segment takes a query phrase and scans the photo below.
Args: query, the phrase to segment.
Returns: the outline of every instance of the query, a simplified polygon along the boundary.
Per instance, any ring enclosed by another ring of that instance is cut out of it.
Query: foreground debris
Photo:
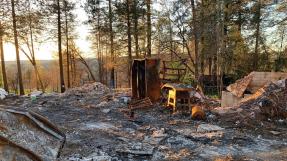
[[[84,97],[98,95],[103,95],[108,92],[109,92],[109,89],[101,83],[96,82],[91,84],[86,84],[80,87],[72,88],[73,89],[68,89],[63,95],[64,97],[75,96],[80,97]]]
[[[287,83],[287,79],[283,79],[285,80],[280,80],[274,83],[271,83],[260,89],[253,95],[248,98],[242,102],[243,103],[239,106],[242,108],[259,109],[261,113],[267,117],[272,118],[279,118],[286,119],[287,117],[287,99],[286,101],[287,95],[287,86],[286,88]]]
[[[285,79],[287,78],[287,73],[279,72],[251,72],[251,73],[243,78],[238,80],[233,84],[232,84],[227,87],[227,91],[222,91],[222,97],[221,106],[224,107],[236,106],[246,99],[251,95],[254,94],[260,89],[266,85],[270,84],[270,83]]]
[[[251,73],[251,74],[243,78],[236,81],[235,83],[228,86],[227,89],[229,91],[234,95],[238,97],[242,97],[247,88],[252,80],[253,76],[253,73]]]
[[[118,160],[126,161],[129,160],[214,160],[218,159],[241,160],[283,160],[287,158],[286,119],[274,115],[275,118],[270,120],[259,119],[259,115],[253,119],[246,119],[255,122],[261,124],[257,128],[236,122],[246,120],[244,119],[235,119],[237,115],[249,116],[252,111],[248,111],[249,105],[229,108],[229,110],[221,110],[220,114],[218,109],[210,111],[206,110],[206,120],[202,121],[192,120],[190,115],[185,115],[180,113],[170,114],[170,110],[155,103],[147,108],[137,108],[134,119],[126,118],[126,111],[129,110],[129,103],[130,98],[126,91],[122,93],[119,91],[114,92],[99,83],[87,85],[83,88],[72,89],[68,92],[63,94],[55,94],[39,96],[36,101],[31,101],[30,97],[7,98],[4,107],[8,105],[13,105],[22,109],[26,109],[37,112],[46,117],[59,127],[66,135],[66,143],[63,148],[59,160],[64,161]],[[247,104],[256,105],[259,100],[255,99]],[[275,91],[282,89],[279,87],[274,87],[272,91],[278,95]],[[149,102],[147,98],[141,102]],[[94,87],[99,86],[93,90],[89,89]],[[240,113],[238,109],[242,109]]]
[[[9,94],[2,88],[0,88],[0,99],[3,100],[5,98],[7,98],[5,97]]]
[[[0,127],[0,158],[6,161],[31,161],[29,160],[38,161],[51,161],[56,160],[65,141],[65,135],[58,130],[57,127],[52,124],[42,116],[36,113],[23,110],[15,110],[10,108],[8,109],[0,109],[0,118],[1,122]]]
[[[243,99],[239,105],[234,107],[226,108],[214,108],[213,112],[225,118],[222,119],[229,122],[233,122],[237,126],[247,126],[255,128],[260,127],[269,126],[265,124],[272,126],[272,122],[282,120],[281,122],[284,123],[287,118],[287,94],[286,79],[283,79],[276,82],[267,84],[267,85],[260,89],[254,94],[247,98]]]

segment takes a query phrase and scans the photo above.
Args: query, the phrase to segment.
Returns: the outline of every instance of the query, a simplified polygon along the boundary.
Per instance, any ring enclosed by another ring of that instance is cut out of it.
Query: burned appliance
[[[160,89],[161,82],[159,76],[160,63],[160,59],[149,59],[145,58],[147,59],[136,59],[133,61],[132,70],[132,98],[135,99],[142,99],[148,97],[149,97],[152,102],[153,102],[157,101],[160,97]]]

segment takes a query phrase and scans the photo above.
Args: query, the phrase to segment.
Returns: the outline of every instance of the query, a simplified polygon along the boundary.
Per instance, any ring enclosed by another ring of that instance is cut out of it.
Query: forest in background
[[[222,80],[224,75],[234,75],[237,79],[253,71],[286,71],[286,42],[287,2],[283,0],[159,0],[155,1],[147,0],[85,0],[81,1],[65,0],[1,0],[0,5],[0,38],[2,83],[5,90],[13,89],[23,95],[27,89],[52,90],[63,92],[67,89],[88,81],[99,81],[111,87],[115,87],[122,82],[126,83],[120,87],[129,87],[131,61],[136,58],[146,58],[150,57],[179,62],[171,65],[175,66],[184,66],[188,71],[183,81],[187,83],[201,84],[202,78],[207,75],[212,76],[218,86],[222,88]],[[88,41],[92,41],[94,56],[98,61],[89,62],[83,55],[80,47],[75,42],[78,36],[75,30],[76,23],[75,4],[79,2],[88,15],[88,19],[85,23],[90,29]],[[35,48],[46,42],[54,42],[57,46],[57,61],[48,69],[39,64],[36,57]],[[3,44],[9,42],[14,43],[17,57],[16,65],[12,72],[5,69],[5,62]],[[22,72],[23,68],[19,56],[20,52],[25,54],[32,66],[31,77],[27,77],[27,73]],[[46,78],[51,72],[58,88],[54,87],[53,83]],[[31,78],[35,82],[28,86],[25,82]],[[15,72],[12,84],[11,76]]]

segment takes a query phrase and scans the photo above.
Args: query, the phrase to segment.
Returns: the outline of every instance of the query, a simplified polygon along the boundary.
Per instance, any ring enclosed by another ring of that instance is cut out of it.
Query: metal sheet
[[[8,109],[4,109],[0,108],[0,118],[1,122],[0,135],[0,157],[6,161],[12,160],[21,161],[31,160],[36,161],[40,160],[47,161],[52,161],[56,160],[65,141],[65,135],[54,125],[42,116],[34,112],[29,112],[24,110]],[[10,148],[10,152],[6,150]]]
[[[159,76],[160,64],[160,60],[158,59],[146,59],[146,77],[147,83],[146,81],[147,87],[147,95],[151,100],[153,102],[157,101],[160,97],[161,96],[160,92],[161,90],[160,85],[161,87],[161,82]]]
[[[142,99],[148,96],[151,100],[153,102],[157,101],[160,97],[160,88],[161,82],[159,76],[160,60],[158,59],[136,59],[133,61],[132,72],[132,95],[134,99]]]

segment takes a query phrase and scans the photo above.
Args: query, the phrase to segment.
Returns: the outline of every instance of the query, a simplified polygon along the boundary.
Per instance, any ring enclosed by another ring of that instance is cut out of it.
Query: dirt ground
[[[27,109],[38,113],[44,116],[61,129],[66,135],[66,142],[60,156],[59,160],[63,161],[108,160],[121,160],[125,161],[130,160],[286,160],[287,156],[287,132],[286,120],[268,121],[262,122],[263,126],[257,127],[234,126],[234,122],[229,123],[227,117],[216,115],[211,113],[207,113],[207,119],[203,121],[192,120],[189,115],[179,112],[175,114],[171,114],[169,109],[156,104],[149,108],[136,111],[133,119],[130,118],[127,112],[127,106],[120,96],[103,100],[103,96],[111,93],[106,91],[87,96],[79,94],[64,95],[58,94],[45,94],[42,96],[38,96],[36,100],[32,100],[28,97],[10,96],[0,102],[3,108],[10,106],[23,109]]]

